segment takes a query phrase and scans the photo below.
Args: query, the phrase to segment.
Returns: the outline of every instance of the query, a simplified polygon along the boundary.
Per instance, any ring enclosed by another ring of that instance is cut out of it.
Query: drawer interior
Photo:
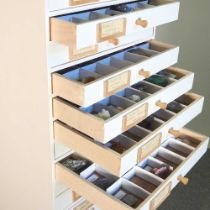
[[[103,120],[108,120],[110,119],[121,112],[141,101],[141,102],[145,99],[152,94],[156,93],[166,87],[172,84],[180,79],[185,76],[187,75],[185,74],[181,75],[178,70],[177,74],[173,73],[172,75],[171,71],[170,69],[167,69],[162,71],[166,72],[164,76],[156,74],[134,85],[130,88],[126,88],[121,91],[117,92],[116,94],[106,98],[100,101],[99,102],[87,107],[80,107],[80,110],[84,112],[88,113],[94,116]],[[170,77],[173,75],[174,79]],[[160,73],[161,74],[162,70]],[[167,77],[166,75],[167,72]]]
[[[176,112],[177,110],[175,106],[175,110],[168,109],[164,110],[159,110],[154,113],[138,124],[125,132],[110,140],[108,143],[104,144],[100,143],[89,137],[86,137],[86,139],[91,141],[102,147],[117,153],[119,155],[123,155],[130,151],[134,148],[145,139],[148,138],[151,133],[154,132],[174,117],[179,113]],[[176,103],[178,107],[182,106],[182,110],[184,110],[194,102],[196,102],[199,98],[199,96],[191,93],[186,93],[171,103],[177,102]],[[179,142],[188,143],[189,146],[195,147],[199,145],[198,142],[191,137],[181,134],[181,136],[179,136]],[[184,105],[180,103],[182,99],[185,103],[185,98],[188,99],[189,97],[193,98],[188,105]],[[77,131],[75,131],[80,135],[87,136]],[[176,149],[176,145],[172,145],[172,149]],[[65,125],[66,126],[72,130],[69,126]]]
[[[112,17],[112,16],[123,15],[127,13],[138,11],[163,5],[164,4],[168,4],[172,2],[168,0],[137,0],[139,1],[135,1],[128,3],[119,4],[102,8],[98,9],[93,9],[88,11],[84,11],[71,14],[63,15],[55,17],[61,20],[66,21],[73,24],[83,24],[88,22],[95,21]]]
[[[75,153],[72,154],[65,159],[60,162],[59,164],[78,175],[81,179],[85,180],[92,186],[104,191],[108,195],[129,206],[135,209],[163,183],[176,169],[178,167],[193,153],[195,147],[190,146],[186,143],[175,138],[169,138],[165,143],[142,162],[138,164],[125,174],[121,177],[115,176],[103,169],[99,166],[83,157]],[[199,144],[205,140],[204,136],[200,136],[200,137],[193,133],[189,132],[184,129],[182,131],[184,135],[183,139],[185,138],[189,139],[191,138]],[[172,152],[168,146],[175,148]],[[180,151],[185,153],[185,155],[180,154]]]
[[[80,12],[68,15],[65,15],[57,17],[58,18],[62,20],[70,22],[74,24],[80,24],[92,21],[94,21],[110,17],[118,15],[122,15],[128,13],[150,8],[162,5],[163,4],[170,3],[170,1],[164,0],[161,1],[157,0],[138,0],[140,1],[136,1],[128,3],[120,4],[102,8],[100,9],[94,9],[86,12]]]
[[[178,113],[182,111],[182,110],[188,106],[189,106],[195,101],[197,97],[193,94],[187,93],[183,95],[178,98],[174,101],[168,104],[167,109],[170,112],[174,113]]]
[[[155,41],[151,41],[131,47],[119,52],[111,54],[111,55],[96,59],[92,60],[93,61],[83,63],[83,64],[71,67],[58,72],[56,73],[62,76],[79,84],[90,84],[91,82],[95,82],[105,77],[113,74],[125,68],[131,67],[131,66],[141,62],[151,57],[155,56],[168,50],[175,46],[165,45],[161,42]]]

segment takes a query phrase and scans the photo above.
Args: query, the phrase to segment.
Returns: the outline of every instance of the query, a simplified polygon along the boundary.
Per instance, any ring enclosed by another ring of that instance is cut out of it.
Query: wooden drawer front
[[[107,7],[100,9],[73,14],[56,17],[51,18],[51,40],[55,42],[69,46],[71,46],[71,48],[76,50],[94,46],[98,43],[105,41],[113,43],[117,45],[118,41],[118,37],[123,36],[140,31],[145,30],[145,28],[151,28],[159,25],[177,20],[178,16],[179,8],[179,2],[175,1],[161,0],[163,1],[155,0],[150,1],[138,2],[123,4],[125,5]],[[122,9],[122,7],[126,7],[129,12],[120,12]],[[85,33],[85,39],[83,38]]]
[[[169,182],[159,193],[151,202],[151,205],[150,210],[156,210],[163,202],[170,194],[171,192],[171,182]]]
[[[161,108],[165,108],[168,103],[174,100],[191,89],[194,75],[188,71],[176,68],[170,68],[161,72],[158,74],[173,73],[178,79],[163,79],[167,83],[161,84],[167,87],[162,87],[151,83],[151,78],[136,84],[131,88],[127,88],[95,104],[88,107],[78,107],[60,98],[53,98],[53,104],[54,118],[59,120],[84,133],[90,136],[100,142],[106,143],[115,137],[133,126],[145,118]],[[143,99],[138,102],[134,102],[130,97],[134,95],[139,99]],[[139,109],[143,110],[137,119],[134,113],[139,113]],[[125,127],[125,119],[129,119],[129,120]],[[160,75],[154,76],[160,78]],[[108,117],[105,119],[100,117]],[[137,90],[141,88],[141,91]],[[93,91],[94,94],[97,91]]]
[[[81,106],[88,106],[101,100],[106,97],[111,95],[128,86],[136,83],[155,73],[176,63],[178,58],[179,51],[179,47],[154,40],[134,47],[126,49],[122,52],[119,52],[105,58],[100,58],[93,62],[85,63],[75,70],[71,68],[69,70],[65,70],[52,74],[53,88],[53,93],[55,96],[59,96]],[[84,78],[90,78],[93,77],[93,81],[86,82]],[[98,90],[92,94],[95,89]]]
[[[103,169],[80,156],[75,153],[73,154],[56,165],[56,178],[79,193],[86,199],[101,209],[108,210],[113,209],[132,210],[130,209],[152,210],[160,205],[169,194],[172,189],[179,183],[179,176],[185,176],[204,154],[208,147],[208,137],[207,137],[186,129],[182,129],[181,131],[183,135],[181,139],[170,138],[157,150],[153,154],[133,168],[120,178],[111,174]],[[71,160],[78,161],[81,165],[74,166],[74,169],[69,169]],[[164,166],[168,168],[166,172],[161,174],[157,171]],[[193,141],[194,146],[190,146]],[[176,151],[171,151],[172,147]]]
[[[177,107],[182,109],[177,112],[168,111],[170,107],[166,110],[159,110],[153,114],[154,118],[148,117],[144,122],[151,122],[149,126],[141,123],[115,138],[105,145],[98,144],[97,142],[76,130],[69,127],[58,121],[54,121],[54,136],[56,141],[65,146],[68,147],[91,160],[117,176],[121,176],[138,163],[144,159],[160,146],[160,142],[162,144],[169,134],[170,129],[178,130],[184,126],[201,112],[202,110],[204,98],[193,93],[187,93],[179,98],[174,102],[179,101]],[[124,146],[125,150],[120,154],[112,145],[116,145],[117,142]]]
[[[74,49],[74,51],[71,47],[60,44],[58,44],[54,42],[50,42],[49,45],[48,49],[49,57],[49,64],[51,68],[60,70],[60,68],[57,68],[58,65],[65,64],[69,67],[74,65],[84,63],[82,62],[93,60],[97,57],[97,58],[101,56],[107,55],[117,51],[122,50],[128,47],[139,44],[152,39],[154,38],[155,30],[154,28],[148,28],[150,29],[146,29],[143,31],[139,31],[135,33],[124,36],[119,37],[117,41],[117,45],[114,44],[116,44],[113,39],[113,42],[101,42],[96,45],[79,49]]]

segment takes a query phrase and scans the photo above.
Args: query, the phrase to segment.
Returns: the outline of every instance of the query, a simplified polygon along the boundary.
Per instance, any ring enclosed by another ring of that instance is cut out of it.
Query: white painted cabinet
[[[194,73],[174,66],[178,62],[179,46],[155,40],[156,27],[177,20],[179,12],[179,2],[173,0],[51,0],[30,2],[22,0],[12,6],[6,2],[2,13],[6,23],[1,24],[3,30],[2,37],[2,68],[4,73],[0,85],[5,84],[1,105],[7,109],[2,116],[3,142],[2,151],[4,159],[1,180],[4,191],[1,195],[0,209],[7,210],[15,209],[28,210],[133,210],[155,210],[161,205],[178,183],[188,184],[186,175],[205,153],[208,146],[208,137],[185,128],[186,124],[202,112],[204,97],[192,92]]]

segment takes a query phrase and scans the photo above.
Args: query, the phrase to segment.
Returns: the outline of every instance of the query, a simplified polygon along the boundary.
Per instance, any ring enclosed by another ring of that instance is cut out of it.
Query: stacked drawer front
[[[113,138],[137,124],[153,113],[160,109],[165,109],[169,103],[188,91],[192,88],[193,80],[193,73],[182,69],[174,68],[169,68],[163,71],[177,75],[175,79],[169,78],[166,86],[164,87],[151,83],[149,79],[140,82],[128,88],[126,88],[88,107],[81,107],[58,97],[53,99],[54,118],[59,120],[78,130],[79,130],[95,139],[97,141],[104,143],[106,143]],[[101,119],[96,115],[104,109],[109,110],[111,115],[107,120]],[[135,102],[129,99],[129,95],[138,95],[142,100]]]
[[[155,151],[141,162],[134,167],[131,170],[121,177],[115,176],[105,170],[96,164],[79,155],[74,153],[56,165],[56,173],[57,179],[70,186],[80,194],[102,209],[121,209],[125,210],[132,209],[148,209],[152,210],[157,208],[170,194],[171,190],[180,182],[187,184],[188,180],[184,176],[201,157],[205,153],[208,146],[208,138],[192,131],[185,129],[180,129],[180,138],[169,138]],[[170,165],[169,172],[166,177],[159,177],[150,170],[166,163],[166,164]],[[73,160],[85,160],[85,165],[78,171],[74,171],[66,167],[68,164],[68,160]],[[96,186],[96,180],[97,176],[102,177],[107,180],[106,185],[100,186]],[[129,199],[125,197],[129,195]],[[133,204],[130,206],[127,204]]]
[[[203,103],[203,97],[192,93],[188,93],[183,95],[169,105],[169,107],[165,110],[161,110],[157,111],[153,114],[153,118],[149,117],[142,123],[142,122],[133,127],[127,131],[119,135],[107,143],[105,144],[99,144],[95,140],[64,124],[59,121],[55,121],[54,126],[54,130],[55,140],[81,154],[97,164],[102,166],[116,176],[121,176],[152,152],[158,148],[166,139],[169,133],[178,135],[180,134],[175,132],[184,126],[201,112]],[[113,149],[113,145],[119,142],[124,145],[125,149],[122,153]],[[180,110],[170,111],[170,105],[178,102]]]
[[[166,0],[123,1],[117,0],[65,0],[59,1],[51,0],[50,8],[52,16],[50,22],[49,64],[52,72],[53,115],[54,121],[53,126],[55,143],[59,149],[56,154],[56,180],[68,187],[56,201],[56,210],[82,209],[89,210],[103,209],[130,210],[128,209],[156,210],[170,194],[171,190],[179,183],[187,184],[188,179],[184,177],[205,152],[208,145],[208,137],[182,127],[202,112],[204,97],[190,91],[193,85],[194,74],[190,71],[174,67],[178,59],[179,47],[171,44],[161,42],[154,39],[155,27],[167,23],[177,20],[179,11],[179,2]],[[73,203],[67,209],[66,200]],[[165,174],[161,173],[159,168],[164,168]],[[58,13],[62,8],[64,14]],[[62,151],[66,151],[62,157]]]
[[[67,14],[51,18],[50,30],[50,38],[52,42],[50,49],[50,55],[53,59],[50,59],[51,66],[59,65],[63,63],[72,61],[86,57],[98,53],[116,48],[130,43],[146,41],[154,36],[154,27],[177,20],[179,9],[179,2],[175,1],[161,0],[152,0],[150,1],[143,1],[129,2],[119,6],[114,5],[112,6],[85,11],[73,14]]]

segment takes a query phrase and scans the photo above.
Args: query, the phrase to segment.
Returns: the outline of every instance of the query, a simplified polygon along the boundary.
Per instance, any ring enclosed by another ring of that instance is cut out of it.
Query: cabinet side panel
[[[30,1],[26,0],[21,0],[17,1],[1,1],[1,7],[0,20],[1,30],[0,40],[1,46],[0,55],[1,59],[0,82],[0,94],[1,98],[0,109],[1,122],[0,120],[0,146],[1,150],[0,155],[1,172],[0,179],[0,209],[5,210],[52,210],[52,197],[52,159],[50,139],[49,114],[50,112],[49,108],[48,79],[46,53],[46,35],[45,4],[43,0]]]

